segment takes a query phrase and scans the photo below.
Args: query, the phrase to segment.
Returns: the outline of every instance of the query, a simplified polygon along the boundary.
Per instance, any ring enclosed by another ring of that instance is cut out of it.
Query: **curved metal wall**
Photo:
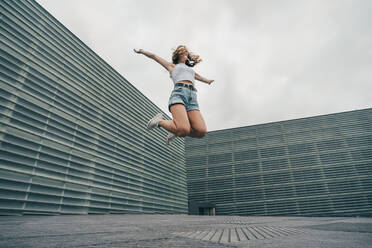
[[[39,5],[34,1],[0,1],[0,137],[0,214],[49,213],[126,213],[130,212],[147,213],[187,213],[186,170],[184,160],[184,141],[178,138],[170,147],[164,144],[166,132],[159,129],[148,133],[145,128],[147,121],[161,110],[141,93]]]
[[[189,199],[194,204],[208,202],[215,204],[217,215],[289,215],[312,216],[370,216],[372,212],[372,109],[361,110],[252,126],[209,132],[204,140],[186,139],[186,165],[188,173],[188,187]]]

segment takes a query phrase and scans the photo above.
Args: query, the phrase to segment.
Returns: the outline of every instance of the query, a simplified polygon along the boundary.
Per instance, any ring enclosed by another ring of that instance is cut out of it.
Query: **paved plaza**
[[[372,247],[372,218],[337,218],[283,217],[249,217],[227,216],[198,216],[176,215],[121,215],[92,215],[40,216],[0,216],[0,247],[33,247],[37,248],[48,247],[171,247],[221,247],[280,248],[306,248],[311,247],[318,248],[322,247],[333,248],[362,248]]]

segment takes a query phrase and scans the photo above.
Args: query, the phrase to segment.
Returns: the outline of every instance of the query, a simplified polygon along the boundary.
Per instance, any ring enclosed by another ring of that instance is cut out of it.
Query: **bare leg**
[[[173,120],[161,120],[158,125],[158,126],[162,127],[168,131],[174,133],[176,133],[176,126]]]
[[[187,112],[189,120],[190,120],[191,128],[191,130],[189,136],[195,138],[203,138],[206,134],[207,130],[205,122],[199,110],[192,110],[188,112]]]
[[[168,131],[173,133],[180,137],[184,137],[190,134],[190,124],[186,110],[184,105],[182,104],[175,104],[170,107],[170,110],[172,114],[173,120],[164,120],[160,121],[158,125],[162,127]]]

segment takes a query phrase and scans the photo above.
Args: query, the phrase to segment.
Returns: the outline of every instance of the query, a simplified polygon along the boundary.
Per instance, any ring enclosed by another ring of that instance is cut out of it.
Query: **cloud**
[[[172,86],[169,74],[159,65],[145,57],[133,53],[132,48],[141,48],[151,51],[164,58],[170,60],[172,49],[181,44],[185,44],[194,52],[200,55],[204,61],[194,68],[200,75],[216,80],[212,86],[197,82],[199,103],[209,130],[214,130],[304,117],[363,108],[371,107],[372,77],[371,63],[372,59],[372,18],[369,13],[372,8],[372,2],[367,0],[343,1],[328,0],[324,1],[247,1],[239,0],[195,1],[164,0],[152,1],[107,1],[39,0],[38,2],[143,93],[166,112],[168,99]]]

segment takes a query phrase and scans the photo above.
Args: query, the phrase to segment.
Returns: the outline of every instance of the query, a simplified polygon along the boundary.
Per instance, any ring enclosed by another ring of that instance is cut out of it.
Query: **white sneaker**
[[[166,144],[169,145],[172,141],[172,140],[176,138],[176,135],[170,132],[171,133],[168,133],[166,140]]]
[[[160,113],[158,114],[149,121],[147,125],[147,129],[149,129],[149,130],[154,128],[157,127],[158,127],[158,123],[162,120],[163,120],[163,116],[162,113]]]

